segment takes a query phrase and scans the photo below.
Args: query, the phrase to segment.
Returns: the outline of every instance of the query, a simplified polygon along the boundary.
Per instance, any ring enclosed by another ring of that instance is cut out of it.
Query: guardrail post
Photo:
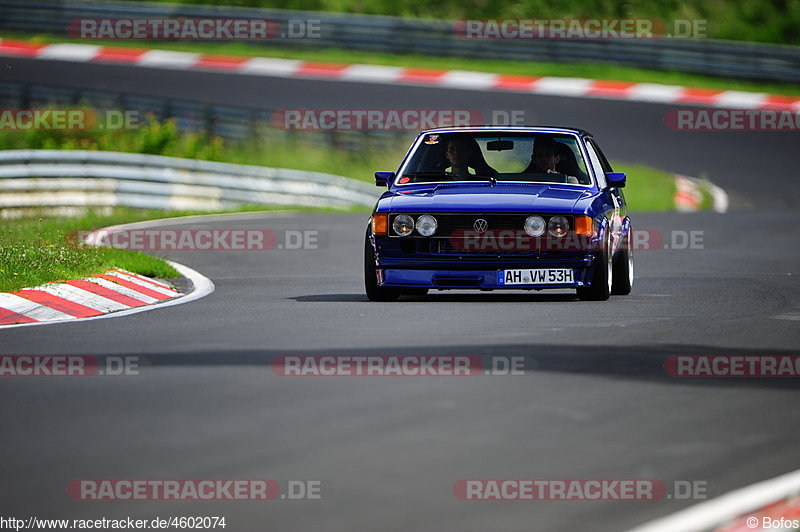
[[[21,86],[19,94],[19,107],[23,109],[29,109],[31,102],[31,88],[30,84],[25,84]]]
[[[214,136],[215,132],[215,118],[213,110],[213,106],[210,104],[206,104],[203,109],[203,127],[205,134],[209,137]]]

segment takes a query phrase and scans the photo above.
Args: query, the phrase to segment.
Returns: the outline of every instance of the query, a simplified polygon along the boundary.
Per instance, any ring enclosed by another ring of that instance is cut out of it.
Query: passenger
[[[483,154],[477,141],[473,137],[458,136],[450,139],[447,145],[446,156],[450,164],[451,170],[448,175],[453,176],[455,180],[471,180],[474,176],[493,177],[498,173],[485,161]],[[474,170],[475,174],[470,173],[469,168]]]
[[[564,177],[564,182],[578,184],[578,179],[573,176],[569,176],[558,171],[556,167],[562,161],[561,148],[565,147],[550,137],[540,137],[535,140],[530,163],[523,173],[557,174]]]

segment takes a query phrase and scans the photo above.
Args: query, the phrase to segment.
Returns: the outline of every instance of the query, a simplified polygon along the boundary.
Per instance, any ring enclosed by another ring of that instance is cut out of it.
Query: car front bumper
[[[419,287],[436,289],[525,290],[556,289],[567,289],[588,286],[591,280],[593,267],[595,260],[593,255],[587,255],[581,258],[532,259],[528,258],[498,258],[478,260],[461,260],[457,262],[434,260],[410,260],[387,259],[378,261],[377,272],[379,285],[387,287]],[[504,285],[499,282],[498,272],[507,269],[549,269],[552,268],[567,268],[573,270],[573,283],[516,285]]]

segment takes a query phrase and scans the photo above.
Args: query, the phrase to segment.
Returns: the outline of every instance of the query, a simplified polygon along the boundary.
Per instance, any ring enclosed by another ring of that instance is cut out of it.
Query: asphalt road
[[[657,249],[638,252],[635,292],[606,302],[579,302],[569,293],[441,293],[391,304],[367,303],[360,280],[364,216],[304,215],[290,217],[246,216],[185,226],[319,231],[322,244],[318,250],[182,252],[170,256],[212,278],[218,289],[197,302],[121,318],[0,331],[0,354],[128,355],[142,358],[140,376],[3,380],[1,496],[4,515],[76,518],[111,516],[226,515],[229,530],[574,530],[619,531],[695,502],[464,502],[453,497],[453,483],[468,478],[641,478],[706,481],[709,497],[798,468],[798,386],[793,379],[674,379],[662,369],[665,357],[678,354],[800,354],[799,251],[796,233],[800,195],[794,163],[798,134],[677,134],[659,125],[666,106],[562,98],[241,77],[8,59],[3,78],[93,85],[246,105],[368,107],[391,101],[402,107],[526,108],[535,122],[579,125],[594,132],[611,158],[645,162],[696,176],[704,172],[731,192],[738,208],[729,214],[636,214],[635,227],[667,235],[702,230],[702,249]],[[70,480],[88,478],[232,478],[311,479],[323,481],[323,500],[254,502],[76,502],[64,493]],[[481,376],[465,378],[293,378],[277,376],[268,365],[275,356],[292,354],[442,354],[527,357],[525,376]]]

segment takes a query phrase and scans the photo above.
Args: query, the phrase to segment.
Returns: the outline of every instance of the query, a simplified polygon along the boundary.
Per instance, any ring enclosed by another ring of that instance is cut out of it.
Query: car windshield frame
[[[483,183],[500,184],[554,185],[594,189],[598,189],[598,181],[593,166],[589,162],[589,155],[585,145],[583,135],[576,131],[556,129],[449,129],[445,130],[429,130],[421,132],[406,154],[391,184],[391,188],[403,188],[423,185],[430,186],[464,184],[479,184]],[[475,179],[464,180],[430,181],[418,181],[406,183],[398,183],[398,178],[402,176],[415,155],[427,136],[436,135],[470,135],[474,137],[495,137],[499,138],[516,137],[533,137],[540,135],[567,137],[572,137],[576,142],[590,181],[589,183],[577,183],[546,181],[520,180],[495,180],[489,177],[481,179],[477,175]]]

